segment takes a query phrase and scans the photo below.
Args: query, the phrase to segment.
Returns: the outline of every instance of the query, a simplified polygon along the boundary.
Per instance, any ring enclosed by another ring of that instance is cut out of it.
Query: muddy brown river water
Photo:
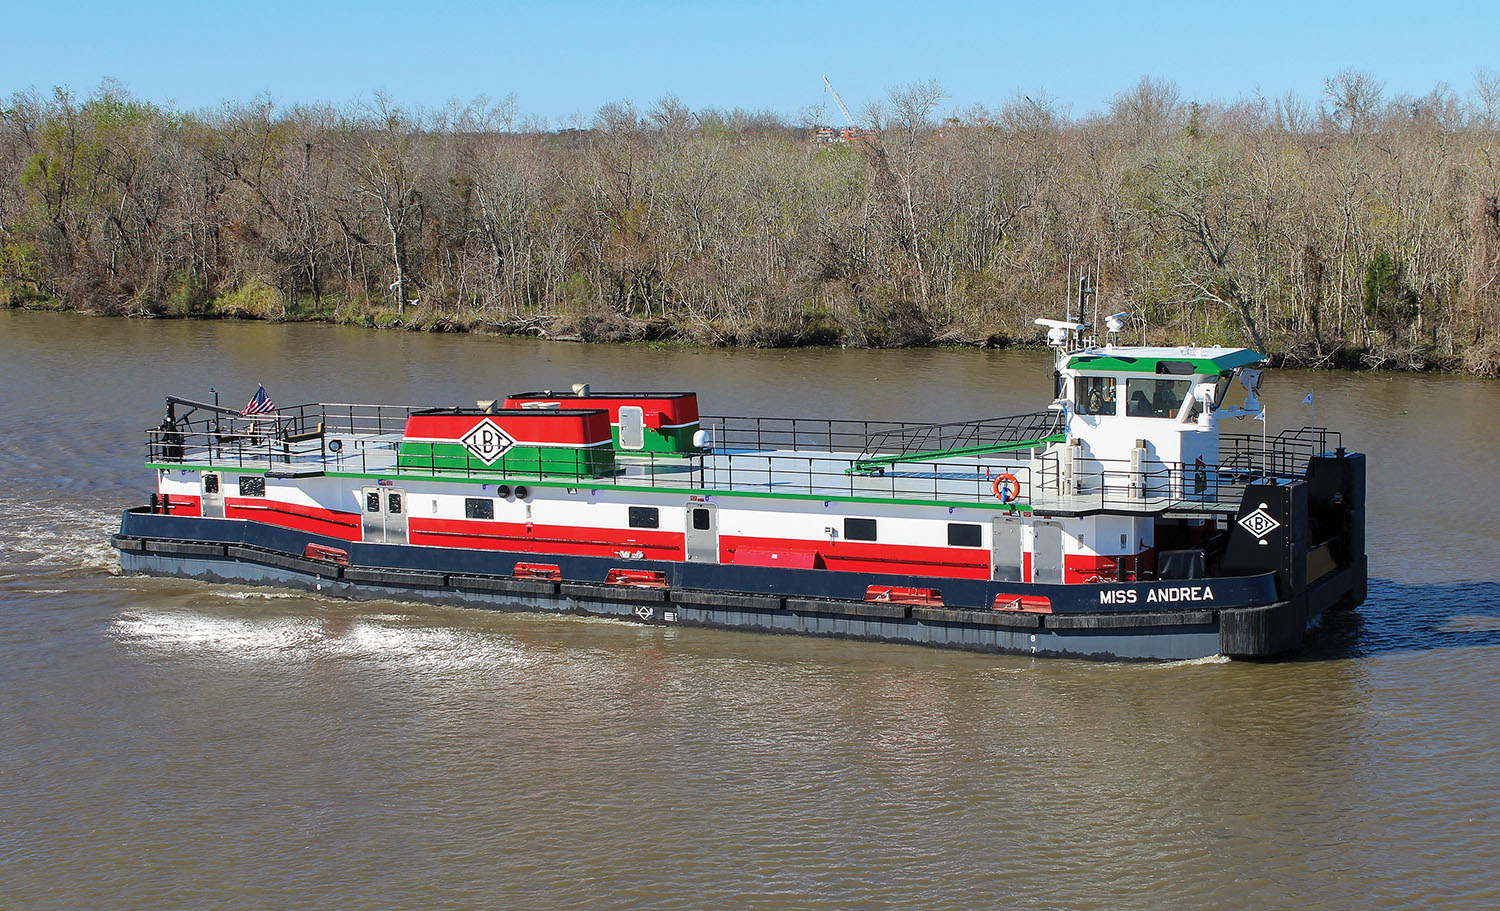
[[[107,539],[122,509],[145,500],[144,429],[159,420],[163,393],[203,396],[211,386],[237,408],[261,381],[279,403],[318,400],[450,404],[568,383],[699,390],[705,412],[944,420],[1033,410],[1050,392],[1049,360],[1039,352],[708,351],[373,332],[326,326],[140,321],[0,311],[0,908],[300,909],[1321,908],[1500,908],[1500,383],[1454,377],[1268,372],[1270,427],[1306,423],[1303,395],[1315,391],[1318,419],[1370,456],[1370,601],[1356,614],[1335,618],[1294,661],[1131,665],[973,655],[906,647],[379,603],[347,604],[294,593],[120,575]]]

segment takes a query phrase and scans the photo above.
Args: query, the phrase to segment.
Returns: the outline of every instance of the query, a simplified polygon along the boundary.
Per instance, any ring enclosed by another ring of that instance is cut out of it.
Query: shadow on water
[[[1296,657],[1301,660],[1324,660],[1361,657],[1398,652],[1500,646],[1500,581],[1469,581],[1439,584],[1416,585],[1381,579],[1371,579],[1368,601],[1356,611],[1326,613],[1321,629],[1309,639],[1307,648]]]

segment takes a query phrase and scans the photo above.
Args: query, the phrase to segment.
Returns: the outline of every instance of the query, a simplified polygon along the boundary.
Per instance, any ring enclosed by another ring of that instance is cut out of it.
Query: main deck
[[[161,468],[195,467],[288,477],[338,476],[523,483],[541,486],[679,490],[709,494],[817,499],[881,499],[918,504],[980,505],[1007,511],[1074,516],[1101,512],[1190,516],[1234,515],[1247,483],[1302,477],[1312,456],[1340,447],[1337,433],[1313,427],[1270,436],[1221,434],[1219,461],[1209,464],[1130,463],[1071,457],[1053,412],[939,424],[704,415],[705,446],[690,453],[634,452],[616,448],[607,472],[579,457],[574,467],[512,460],[494,468],[469,462],[458,468],[439,459],[402,456],[408,418],[431,409],[403,406],[314,402],[251,417],[186,399],[169,399],[169,420],[148,433],[148,463]],[[1010,476],[1002,485],[1017,494],[1003,501],[996,493],[996,478]]]

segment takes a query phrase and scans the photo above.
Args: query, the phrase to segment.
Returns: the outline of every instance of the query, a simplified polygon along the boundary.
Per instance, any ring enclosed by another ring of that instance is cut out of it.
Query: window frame
[[[465,519],[478,520],[493,520],[495,504],[493,498],[481,497],[464,497]]]
[[[1193,380],[1189,378],[1181,379],[1158,376],[1130,377],[1126,385],[1127,416],[1139,418],[1175,419],[1184,401],[1193,395]],[[1173,406],[1163,413],[1156,406],[1157,393],[1162,383],[1181,386],[1186,392],[1178,398]],[[1150,411],[1146,413],[1131,413],[1129,403],[1138,392],[1145,394],[1150,405]]]
[[[1077,414],[1087,416],[1116,416],[1118,412],[1118,376],[1107,376],[1080,375],[1075,378],[1074,410]],[[1102,409],[1097,411],[1089,408],[1087,404],[1089,394],[1096,389],[1101,390],[1104,399]]]
[[[628,524],[629,528],[653,529],[660,529],[660,511],[659,507],[641,506],[629,506],[628,511]]]
[[[983,548],[983,540],[982,525],[974,523],[951,522],[947,524],[948,546],[953,547]],[[968,532],[972,531],[972,543],[955,540],[955,531],[963,531],[966,537]]]
[[[843,536],[845,540],[854,541],[864,541],[873,542],[878,541],[878,527],[877,520],[873,518],[853,517],[845,517],[843,524]],[[854,529],[859,529],[860,533],[856,534]],[[864,533],[867,528],[868,536]]]

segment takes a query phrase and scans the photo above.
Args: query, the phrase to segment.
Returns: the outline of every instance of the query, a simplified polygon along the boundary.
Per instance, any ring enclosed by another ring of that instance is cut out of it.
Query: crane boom
[[[858,126],[845,104],[827,76],[824,74],[823,79],[828,90],[832,95],[838,107],[852,128],[858,128]]]

